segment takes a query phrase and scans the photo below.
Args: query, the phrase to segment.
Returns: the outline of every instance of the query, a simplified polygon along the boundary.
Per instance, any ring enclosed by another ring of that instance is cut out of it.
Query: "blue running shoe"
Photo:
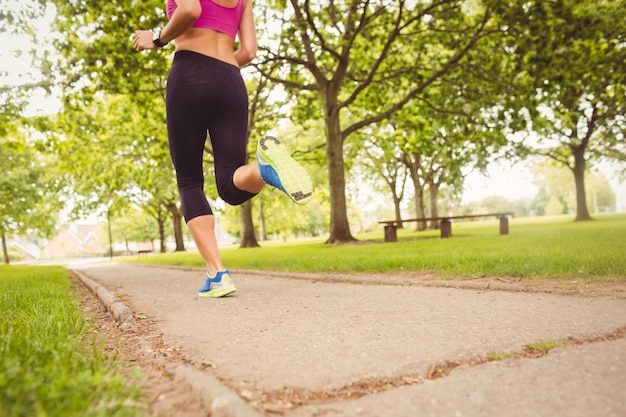
[[[207,275],[205,283],[198,291],[198,296],[202,297],[217,298],[230,294],[236,291],[236,289],[232,281],[230,274],[228,270],[218,271],[215,277],[212,278]]]
[[[312,193],[312,183],[308,172],[296,161],[291,157],[286,147],[277,139],[271,136],[264,136],[259,140],[257,150],[257,160],[261,175],[265,183],[281,190],[294,202],[301,205],[307,204],[310,200]]]

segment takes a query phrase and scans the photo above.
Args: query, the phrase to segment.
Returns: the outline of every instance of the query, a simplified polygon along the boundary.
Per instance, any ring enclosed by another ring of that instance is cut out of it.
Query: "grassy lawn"
[[[71,291],[71,282],[68,272],[61,267],[0,266],[0,417],[53,416],[142,416],[144,408],[138,404],[140,396],[139,388],[127,385],[127,378],[117,373],[115,360],[104,356],[101,347],[93,340],[92,325],[84,318],[75,295]]]
[[[595,221],[573,222],[572,216],[540,218],[510,219],[510,235],[500,237],[498,219],[470,222],[454,222],[452,226],[453,238],[439,239],[439,231],[416,232],[409,228],[398,231],[399,243],[383,243],[383,229],[370,234],[358,236],[360,244],[337,246],[324,245],[323,239],[292,242],[261,242],[262,248],[240,249],[236,247],[226,247],[221,250],[224,264],[230,268],[303,272],[392,272],[406,271],[433,272],[442,278],[486,276],[507,276],[541,278],[578,278],[608,280],[626,280],[626,214],[596,215]],[[132,262],[203,267],[203,261],[195,250],[182,253],[155,254],[146,258],[128,258]]]

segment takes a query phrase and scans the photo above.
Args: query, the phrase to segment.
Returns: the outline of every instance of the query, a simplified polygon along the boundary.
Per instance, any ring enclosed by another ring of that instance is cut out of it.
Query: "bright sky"
[[[477,201],[489,196],[502,196],[510,200],[526,197],[533,198],[537,192],[537,188],[534,184],[534,178],[527,165],[523,163],[512,165],[505,162],[498,162],[490,165],[486,176],[476,173],[469,174],[466,181],[462,199],[462,203]],[[597,169],[608,181],[616,195],[616,207],[618,212],[626,212],[626,181],[620,181],[615,174],[618,168],[612,164],[603,164]]]
[[[485,197],[497,195],[513,200],[525,197],[533,198],[537,191],[537,187],[533,184],[534,178],[526,164],[520,163],[512,166],[508,163],[497,162],[491,164],[488,168],[486,176],[476,172],[470,173],[466,178],[465,186],[462,199],[463,203],[480,200]]]
[[[29,36],[20,36],[4,33],[0,33],[0,74],[2,74],[0,80],[0,86],[21,85],[36,82],[41,79],[42,75],[38,68],[32,67],[30,52],[34,47]],[[39,113],[53,113],[59,110],[59,100],[55,97],[47,97],[44,91],[35,91],[26,112],[27,115],[33,115]],[[53,17],[52,11],[49,7],[45,16],[41,19],[31,24],[39,30],[39,36],[45,36]],[[7,7],[11,9],[21,7],[19,1],[8,1]]]

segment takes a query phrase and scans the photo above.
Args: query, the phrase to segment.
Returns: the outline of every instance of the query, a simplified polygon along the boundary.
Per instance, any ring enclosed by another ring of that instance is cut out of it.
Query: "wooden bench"
[[[142,249],[137,251],[139,257],[146,256],[150,253],[154,252],[150,249]]]
[[[451,219],[465,219],[487,217],[497,217],[500,221],[500,235],[508,235],[509,231],[508,221],[509,217],[515,214],[511,212],[507,212],[505,213],[494,213],[471,215],[445,216],[409,219],[397,221],[398,220],[379,221],[378,224],[385,224],[384,233],[385,242],[397,242],[397,228],[399,224],[409,222],[440,221],[440,230],[441,238],[452,237],[451,228]]]

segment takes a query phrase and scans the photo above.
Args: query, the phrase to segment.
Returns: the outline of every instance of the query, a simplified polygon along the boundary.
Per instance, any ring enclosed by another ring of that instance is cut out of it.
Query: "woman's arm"
[[[251,0],[244,0],[245,2],[244,8],[238,31],[239,41],[239,47],[235,52],[235,58],[240,68],[241,67],[251,62],[256,57],[257,49],[257,39]]]
[[[161,31],[160,37],[160,41],[164,44],[168,43],[182,34],[193,25],[200,15],[202,10],[199,0],[176,0],[178,6],[168,23]],[[134,48],[138,51],[149,49],[157,49],[157,47],[153,42],[153,32],[148,30],[138,30],[133,34],[132,39]]]

